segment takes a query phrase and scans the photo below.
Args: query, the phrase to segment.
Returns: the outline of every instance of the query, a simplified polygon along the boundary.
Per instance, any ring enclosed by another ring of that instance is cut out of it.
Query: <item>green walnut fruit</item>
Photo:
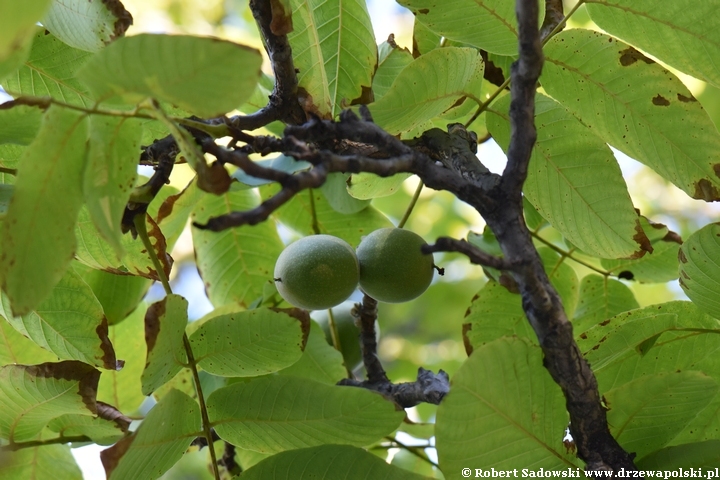
[[[407,230],[395,228],[386,228],[375,231],[363,238],[357,249],[357,255],[360,265],[360,286],[362,291],[379,301],[390,303],[399,303],[411,300],[422,294],[428,287],[432,281],[434,270],[433,255],[423,255],[420,248],[427,243],[419,235]]]
[[[279,256],[275,266],[274,274],[275,284],[281,296],[292,305],[309,310],[326,309],[339,304],[348,298],[356,288],[359,280],[359,267],[356,255],[352,247],[345,241],[329,235],[313,235],[301,239],[288,246]]]
[[[359,336],[360,336],[360,328],[355,324],[355,320],[351,313],[354,303],[352,302],[345,302],[333,308],[332,307],[333,316],[340,343],[340,348],[344,361],[346,367],[351,371],[358,369],[362,364],[362,355]],[[315,312],[311,315],[320,325],[325,333],[326,339],[328,344],[333,345],[328,316],[327,311]],[[377,321],[375,322],[376,340],[379,340],[379,329]]]

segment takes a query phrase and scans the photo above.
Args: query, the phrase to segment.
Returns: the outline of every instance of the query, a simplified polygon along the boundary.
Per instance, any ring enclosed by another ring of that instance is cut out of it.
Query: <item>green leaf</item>
[[[575,270],[565,262],[566,257],[561,257],[558,253],[547,247],[542,247],[537,250],[543,262],[545,269],[552,284],[560,295],[567,317],[570,319],[577,305],[579,293],[579,282]]]
[[[193,399],[176,390],[172,390],[150,411],[134,435],[123,439],[112,447],[101,452],[101,457],[108,479],[113,480],[127,480],[159,478],[178,461],[194,439],[201,432],[201,417],[199,407]]]
[[[647,165],[692,197],[707,201],[720,200],[720,180],[716,174],[717,154],[720,149],[720,135],[706,112],[680,80],[633,48],[604,34],[580,29],[563,31],[550,40],[544,50],[546,59],[541,80],[544,90],[609,144]]]
[[[405,48],[401,48],[394,43],[383,42],[379,47],[380,59],[377,70],[373,78],[372,88],[375,101],[378,101],[388,91],[399,74],[403,69],[413,61],[413,55]]]
[[[243,480],[263,480],[271,478],[275,480],[328,480],[340,478],[344,480],[364,480],[368,479],[379,480],[421,480],[429,478],[388,464],[378,457],[359,448],[343,445],[322,445],[315,447],[299,449],[280,453],[264,460],[242,473]]]
[[[5,480],[20,480],[54,478],[66,480],[83,480],[83,475],[73,456],[69,445],[51,445],[30,448],[25,448],[12,453],[11,457],[7,459],[0,453],[0,476]]]
[[[76,78],[76,74],[80,67],[87,61],[91,54],[68,46],[52,35],[46,33],[44,29],[40,29],[35,36],[29,56],[22,67],[16,72],[3,80],[2,85],[5,90],[14,96],[19,95],[43,97],[50,96],[66,103],[88,107],[92,107],[95,102],[86,86]]]
[[[14,47],[12,51],[7,54],[4,59],[0,60],[0,81],[5,80],[3,79],[18,70],[27,59],[29,57],[33,41],[34,35],[30,34],[18,45]],[[36,27],[36,31],[40,28]]]
[[[329,204],[322,193],[316,190],[307,190],[295,196],[282,207],[275,212],[276,217],[279,221],[304,235],[311,235],[315,233],[313,226],[313,210],[315,213],[316,225],[318,229],[317,233],[333,235],[343,239],[356,248],[362,237],[378,229],[393,226],[389,219],[372,206],[368,207],[357,213],[350,215],[344,215],[335,211]],[[278,187],[274,184],[266,187],[261,187],[261,194],[264,201],[278,191]]]
[[[436,440],[440,467],[451,479],[460,478],[461,469],[473,464],[487,469],[513,469],[520,465],[551,469],[575,467],[577,460],[565,452],[561,439],[568,422],[562,392],[542,366],[542,353],[539,347],[532,346],[522,339],[501,338],[475,350],[453,377],[452,389],[437,409]]]
[[[719,387],[715,380],[700,372],[687,371],[675,373],[664,373],[642,377],[604,394],[610,408],[608,412],[608,423],[615,438],[626,451],[635,452],[640,459],[649,453],[666,446],[692,419],[702,408],[706,406],[717,392]]]
[[[117,368],[115,352],[108,336],[108,326],[101,306],[90,288],[73,269],[69,269],[54,288],[49,296],[39,303],[34,310],[20,317],[12,316],[11,305],[6,295],[0,295],[0,312],[17,331],[31,339],[34,343],[46,349],[64,360],[77,360],[93,365],[113,370]]]
[[[369,105],[375,123],[394,135],[412,130],[416,125],[444,113],[462,100],[471,99],[477,103],[481,103],[478,96],[482,86],[484,64],[476,49],[449,47],[434,50],[416,59],[401,71],[385,95],[379,100]]]
[[[305,378],[280,376],[262,377],[246,383],[234,384],[216,391],[207,399],[208,413],[219,437],[242,448],[266,453],[270,453],[331,443],[360,446],[368,445],[388,435],[398,427],[404,417],[404,411],[397,411],[393,405],[378,394],[359,388],[328,385]]]
[[[173,239],[178,238],[187,225],[191,213],[196,204],[202,200],[207,194],[198,188],[196,179],[194,177],[182,191],[176,194],[168,196],[162,203],[159,208],[157,216],[157,223],[167,238]]]
[[[22,47],[25,42],[35,31],[35,25],[39,21],[50,6],[52,0],[32,0],[21,2],[13,0],[0,0],[0,11],[4,12],[0,20],[0,62],[5,60]]]
[[[720,224],[715,223],[707,225],[690,236],[680,248],[678,257],[680,264],[679,283],[683,290],[698,308],[706,313],[716,317],[720,316],[720,266],[717,261],[720,250]]]
[[[371,87],[373,74],[377,65],[377,48],[365,0],[349,0],[341,2],[318,0],[291,0],[293,31],[287,35],[292,48],[295,67],[299,69],[298,84],[306,92],[304,108],[324,118],[333,118],[354,101],[363,99],[362,103],[367,103],[371,100],[364,98]]]
[[[650,454],[635,462],[638,468],[642,470],[666,470],[682,468],[713,468],[720,464],[720,440],[710,440],[708,441],[678,445],[664,448]]]
[[[649,247],[649,242],[639,226],[639,221],[620,169],[609,147],[554,100],[538,93],[535,99],[537,138],[523,192],[527,198],[542,216],[571,242],[587,253],[602,258],[641,257]],[[509,94],[493,104],[488,116],[488,129],[506,152],[510,139],[510,126],[508,112],[511,100]]]
[[[110,445],[121,439],[127,431],[129,426],[129,418],[123,419],[119,417],[117,421],[113,421],[100,417],[94,417],[85,415],[73,414],[66,414],[51,420],[48,424],[48,428],[53,431],[64,437],[81,436],[85,436],[91,439],[95,443],[102,445]],[[98,408],[113,408],[108,406],[100,406],[99,404]]]
[[[661,334],[671,331],[690,332],[720,332],[720,322],[700,312],[689,302],[673,301],[627,312],[611,318],[600,323],[581,334],[578,340],[578,345],[599,378],[604,375],[603,369],[612,367],[616,363],[638,355],[644,356],[654,346]],[[616,369],[611,369],[612,374],[607,374],[616,382],[620,380],[629,381],[635,377],[626,375],[616,376]],[[676,370],[672,363],[668,369]],[[650,355],[657,360],[660,356]]]
[[[398,0],[400,4],[411,10],[415,16],[416,22],[420,22],[430,30],[448,39],[468,44],[487,51],[503,55],[511,55],[517,53],[518,45],[515,11],[515,3],[511,0],[450,0],[440,3],[430,0]]]
[[[257,50],[220,39],[177,35],[161,35],[142,34],[119,39],[95,55],[78,74],[79,78],[89,86],[98,97],[107,98],[117,94],[134,104],[149,96],[172,104],[179,108],[203,117],[211,117],[223,114],[242,104],[251,94],[259,78],[262,58]]]
[[[120,1],[89,2],[85,0],[55,0],[42,23],[51,33],[71,47],[90,52],[97,52],[117,38],[123,36],[128,27],[132,24],[133,18]]]
[[[658,3],[652,0],[587,0],[586,8],[592,19],[603,30],[649,53],[664,62],[686,73],[720,86],[720,67],[713,52],[720,50],[720,31],[717,27],[717,23],[708,20],[714,17],[720,6],[718,0],[709,0],[698,3],[691,0]]]
[[[67,413],[90,415],[96,414],[95,397],[100,372],[91,366],[77,361],[65,361],[58,363],[45,363],[37,365],[8,365],[0,367],[0,437],[15,442],[32,440],[38,435],[50,420]]]
[[[69,265],[75,250],[76,243],[73,230],[82,202],[81,181],[85,162],[86,116],[78,112],[52,106],[46,114],[38,137],[24,153],[19,166],[15,192],[6,216],[0,239],[0,247],[3,253],[0,259],[0,273],[2,277],[2,288],[11,300],[13,312],[18,315],[26,314],[48,296]],[[52,234],[38,236],[38,228]]]
[[[87,207],[94,224],[100,233],[114,249],[118,258],[122,258],[124,251],[121,240],[123,235],[121,224],[126,205],[135,182],[140,148],[141,124],[134,119],[92,115],[89,124],[89,150],[87,164],[84,176],[83,191]]]
[[[183,337],[188,320],[187,315],[188,301],[178,295],[172,294],[167,296],[162,300],[153,304],[149,307],[145,316],[145,339],[147,347],[147,358],[141,380],[143,394],[148,395],[171,379],[188,361],[183,342]]]
[[[10,144],[0,144],[0,166],[5,168],[9,168],[16,169],[20,160],[26,149],[26,147],[18,145]]]
[[[399,189],[405,180],[412,175],[408,173],[401,173],[386,177],[380,177],[374,174],[365,172],[350,175],[348,191],[353,197],[362,200],[369,200],[375,198],[392,195]]]
[[[34,139],[40,129],[43,113],[39,108],[31,106],[21,105],[17,105],[12,108],[6,109],[0,109],[0,143],[10,143],[20,145],[29,145]]]
[[[119,323],[137,308],[150,287],[151,281],[142,277],[127,275],[119,275],[91,268],[79,262],[73,262],[73,267],[75,271],[92,290],[95,296],[102,306],[105,315],[110,325]]]
[[[463,330],[465,340],[475,349],[502,337],[509,336],[515,336],[528,339],[532,343],[537,343],[536,336],[529,323],[522,308],[520,295],[509,291],[494,280],[490,280],[478,293],[474,298],[465,318],[466,323]]]
[[[650,240],[653,251],[638,259],[603,259],[601,263],[602,267],[620,278],[628,280],[635,280],[642,283],[658,283],[670,281],[678,278],[678,254],[680,247],[679,237],[668,230],[664,225],[649,223],[644,217],[640,217],[640,224]]]
[[[29,364],[45,362],[53,362],[61,360],[57,356],[39,346],[13,328],[10,323],[4,320],[0,320],[0,365],[5,365],[13,363],[20,364]]]
[[[347,371],[343,364],[343,358],[342,354],[327,343],[325,335],[321,327],[314,320],[310,324],[310,333],[308,337],[306,346],[300,359],[292,365],[280,371],[281,375],[301,377],[310,379],[330,385],[334,385],[343,378],[347,376]]]
[[[283,369],[298,361],[302,354],[303,342],[303,329],[299,320],[283,313],[274,312],[268,309],[258,309],[215,317],[202,324],[193,334],[190,339],[196,361],[201,368],[214,375],[237,377],[248,377],[264,375]]]
[[[351,175],[342,173],[330,173],[327,178],[324,184],[320,187],[320,191],[324,194],[325,198],[333,209],[339,213],[348,214],[354,214],[364,209],[370,204],[370,200],[360,200],[349,194],[348,189],[348,183]]]
[[[257,225],[234,228],[219,232],[215,232],[193,228],[192,234],[198,268],[205,283],[210,301],[217,307],[232,302],[247,306],[263,294],[264,281],[271,280],[275,262],[283,247],[274,225],[269,222],[263,222]],[[253,208],[260,204],[255,190],[232,190],[220,196],[206,195],[197,203],[192,215],[193,221],[202,224],[212,217]]]
[[[419,56],[441,46],[442,36],[435,33],[418,20],[417,15],[414,20],[413,29],[413,57],[417,58]]]
[[[624,283],[596,274],[590,274],[583,278],[580,285],[579,301],[573,317],[573,328],[576,334],[583,332],[601,322],[626,311],[636,309],[639,305],[632,291]]]
[[[146,349],[145,344],[144,316],[146,309],[141,305],[127,318],[118,324],[109,326],[109,337],[115,347],[117,357],[125,362],[121,371],[104,371],[100,378],[97,397],[99,401],[105,402],[114,406],[123,412],[130,414],[138,409],[146,397],[142,392],[141,376],[145,366]]]

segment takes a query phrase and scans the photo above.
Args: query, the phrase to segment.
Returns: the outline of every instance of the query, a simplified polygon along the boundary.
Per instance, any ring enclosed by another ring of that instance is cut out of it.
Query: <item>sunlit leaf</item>
[[[11,168],[16,169],[18,165],[20,159],[24,153],[27,147],[13,144],[0,144],[0,166],[7,168]]]
[[[39,346],[13,328],[10,323],[0,318],[0,365],[4,365],[13,363],[22,364],[30,364],[44,362],[55,362],[60,360],[57,356]]]
[[[364,172],[351,175],[349,182],[348,190],[349,194],[358,199],[364,200],[391,195],[399,189],[405,180],[412,175],[408,173],[400,173],[387,177],[380,177],[374,174]]]
[[[22,67],[15,73],[11,74],[2,81],[2,87],[8,92],[14,95],[50,96],[67,103],[89,107],[95,103],[87,87],[76,78],[76,74],[79,69],[92,54],[72,48],[62,42],[52,35],[46,33],[44,29],[40,29],[35,36],[29,56]]]
[[[375,102],[377,101],[388,91],[398,75],[403,69],[413,61],[413,56],[406,48],[400,48],[397,44],[393,43],[383,42],[379,47],[379,54],[380,58],[378,66],[373,79],[372,88]]]
[[[37,365],[8,365],[0,367],[0,437],[16,442],[31,440],[38,435],[50,420],[64,414],[75,414],[92,415],[96,414],[95,397],[100,372],[91,366],[77,361],[66,361],[58,363],[45,363]]]
[[[132,24],[132,17],[119,0],[107,0],[99,2],[95,2],[84,0],[55,0],[41,23],[54,35],[65,43],[75,48],[91,52],[98,51],[118,37],[123,36],[128,27]]]
[[[22,449],[9,455],[0,454],[0,476],[5,480],[21,480],[51,478],[56,478],[66,480],[83,480],[83,475],[73,456],[69,445],[51,445]]]
[[[181,296],[173,294],[167,296],[162,300],[153,304],[149,307],[145,316],[145,339],[147,347],[147,357],[141,379],[143,394],[148,395],[172,378],[188,361],[183,342],[183,338],[188,319],[187,314],[188,302]]]
[[[320,187],[320,191],[324,194],[325,198],[333,209],[339,213],[348,214],[354,214],[364,209],[370,204],[370,200],[361,200],[349,194],[348,189],[348,185],[352,177],[348,174],[338,173],[330,173],[324,184]]]
[[[613,434],[623,448],[636,453],[639,459],[649,453],[666,446],[712,398],[718,391],[718,383],[710,377],[700,372],[689,372],[666,373],[645,376],[605,393],[605,397],[610,406],[608,413],[608,423]]]
[[[568,421],[562,392],[542,366],[542,354],[539,347],[532,346],[522,339],[502,338],[476,349],[454,376],[451,390],[438,408],[436,424],[436,439],[440,468],[452,474],[451,478],[461,478],[460,471],[470,465],[482,465],[484,469],[495,468],[500,470],[517,468],[518,465],[532,465],[534,469],[559,469],[577,466],[575,456],[566,453],[561,440]]]
[[[380,100],[369,105],[374,121],[392,135],[412,130],[416,125],[440,115],[462,100],[480,102],[478,96],[482,87],[483,69],[483,60],[475,49],[450,47],[434,50],[416,59],[400,72],[391,86]]]
[[[299,360],[290,366],[280,371],[281,375],[287,375],[307,378],[330,385],[334,385],[343,378],[347,376],[347,371],[343,364],[343,358],[342,354],[327,343],[323,330],[314,320],[311,324],[310,333],[303,353]]]
[[[177,462],[201,429],[201,417],[199,407],[194,400],[177,390],[173,390],[160,401],[147,415],[135,434],[120,441],[112,447],[101,452],[101,457],[108,479],[113,480],[128,480],[158,478]]]
[[[720,2],[713,0],[698,2],[690,0],[682,0],[670,2],[656,2],[652,0],[587,0],[586,7],[592,19],[603,30],[647,52],[664,62],[686,73],[720,86],[720,67],[713,52],[720,50],[720,32],[715,22],[708,21],[720,8]]]
[[[720,265],[716,262],[720,251],[720,224],[710,224],[697,231],[687,239],[680,249],[679,253],[680,273],[680,285],[689,298],[704,312],[715,317],[720,317]]]
[[[119,440],[127,432],[129,424],[129,419],[122,421],[115,422],[101,417],[95,417],[86,415],[72,414],[66,414],[51,420],[48,424],[48,428],[53,431],[64,437],[83,436],[90,438],[95,443],[102,445],[110,445]]]
[[[302,354],[303,336],[301,324],[297,319],[285,314],[265,309],[254,310],[219,316],[208,320],[193,333],[190,339],[195,358],[199,366],[208,372],[216,375],[238,377],[249,377],[263,375],[277,371],[289,366],[298,361]]]
[[[280,453],[264,460],[242,473],[242,478],[252,480],[264,480],[270,478],[277,480],[329,480],[339,478],[346,480],[365,480],[371,478],[375,480],[422,480],[428,478],[388,464],[378,457],[359,448],[345,445],[324,445],[315,447],[299,449]]]
[[[548,247],[543,247],[537,250],[541,257],[548,276],[552,284],[560,296],[567,316],[570,318],[575,310],[577,304],[579,292],[579,282],[576,272],[571,266],[566,263],[566,259]]]
[[[139,157],[141,128],[139,122],[126,118],[92,115],[89,124],[89,147],[87,164],[84,176],[83,191],[88,210],[95,225],[100,233],[114,249],[118,258],[122,258],[124,251],[121,240],[122,236],[121,225],[123,214],[136,178],[137,162]]]
[[[537,138],[523,192],[540,214],[546,219],[571,242],[587,253],[603,258],[636,257],[641,256],[649,246],[643,231],[638,232],[638,216],[635,211],[620,169],[609,147],[589,129],[572,116],[559,104],[547,96],[538,93],[535,98]],[[488,119],[488,129],[506,152],[510,139],[510,126],[508,113],[511,96],[506,96],[493,104]]]
[[[328,385],[305,378],[280,376],[271,376],[233,385],[217,390],[207,401],[210,419],[220,437],[240,447],[266,453],[313,446],[330,443],[363,446],[378,440],[396,429],[404,416],[404,412],[396,410],[393,404],[374,392],[359,388]]]
[[[108,337],[108,326],[101,306],[90,288],[73,269],[69,269],[53,289],[48,297],[39,303],[34,310],[22,316],[13,317],[9,300],[5,294],[0,295],[0,312],[17,331],[31,339],[34,343],[46,349],[64,360],[78,360],[89,364],[114,370],[116,366],[116,356],[112,345]]]
[[[676,185],[692,197],[709,201],[720,199],[717,153],[720,149],[720,134],[703,108],[678,78],[630,46],[601,33],[580,29],[565,30],[551,39],[544,49],[545,59],[541,81],[545,90],[605,141],[635,159],[642,162]]]
[[[247,306],[263,293],[264,282],[272,278],[275,262],[283,247],[274,225],[268,222],[263,222],[257,225],[237,227],[218,232],[193,228],[192,234],[198,268],[205,283],[210,300],[216,307],[232,302]],[[212,217],[253,208],[259,204],[257,193],[252,190],[232,190],[221,196],[206,195],[197,203],[192,215],[193,221],[203,224]]]
[[[77,188],[81,183],[85,160],[86,118],[83,113],[52,106],[47,112],[37,138],[25,152],[19,166],[15,192],[5,220],[0,243],[3,254],[0,260],[0,271],[2,275],[2,287],[12,302],[13,313],[21,315],[27,313],[48,296],[67,268],[74,253],[76,244],[73,229],[82,201],[82,192]],[[46,235],[38,235],[39,229],[53,233]]]
[[[77,75],[100,97],[108,98],[117,93],[133,103],[149,97],[168,102],[199,116],[210,117],[225,113],[240,105],[249,97],[259,78],[262,58],[257,50],[219,39],[201,37],[140,34],[119,39],[96,54]]]
[[[415,58],[430,51],[432,49],[440,47],[442,36],[435,33],[418,20],[416,15],[413,26],[413,49],[412,53]]]
[[[399,3],[412,11],[415,15],[415,19],[432,31],[448,39],[469,44],[473,46],[487,51],[505,55],[517,54],[517,31],[515,15],[515,3],[511,0],[452,0],[441,2],[430,0],[400,0]]]
[[[293,31],[287,35],[293,50],[294,66],[299,69],[298,84],[304,91],[304,108],[321,116],[332,118],[354,101],[360,99],[371,86],[373,73],[377,65],[377,50],[371,22],[365,0],[349,0],[340,2],[317,0],[291,0]],[[369,98],[361,103],[369,103]]]
[[[632,291],[622,282],[596,274],[590,274],[583,278],[580,285],[579,301],[573,317],[573,327],[576,334],[581,333],[599,323],[623,312],[640,307]]]

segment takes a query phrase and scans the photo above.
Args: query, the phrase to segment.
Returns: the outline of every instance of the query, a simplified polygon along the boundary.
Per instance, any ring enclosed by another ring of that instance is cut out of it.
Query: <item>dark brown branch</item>
[[[456,252],[461,253],[467,256],[471,263],[500,270],[512,270],[515,266],[501,258],[488,254],[465,240],[459,240],[447,237],[442,237],[437,239],[434,245],[427,245],[422,247],[423,253],[428,254],[436,252]]]
[[[564,20],[563,4],[563,0],[545,0],[545,17],[540,30],[540,38],[544,39]]]
[[[377,337],[375,329],[375,323],[377,318],[378,312],[377,308],[378,302],[368,295],[364,295],[361,304],[356,304],[352,314],[358,319],[360,330],[360,339],[363,362],[367,373],[368,382],[374,384],[389,383],[389,380],[383,367],[377,355]]]

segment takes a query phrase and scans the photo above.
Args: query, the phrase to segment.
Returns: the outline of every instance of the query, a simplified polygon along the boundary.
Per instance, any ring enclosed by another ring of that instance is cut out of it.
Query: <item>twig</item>
[[[430,448],[430,444],[426,447],[421,447],[411,446],[407,445],[400,441],[396,438],[391,436],[384,437],[399,447],[405,450],[436,468],[439,468],[439,465],[431,460],[424,452],[424,448]]]
[[[483,251],[474,245],[464,240],[460,240],[447,237],[439,237],[434,245],[426,245],[422,247],[423,253],[428,254],[436,252],[456,252],[461,253],[467,256],[471,263],[500,270],[512,270],[518,266],[498,257],[494,256]]]
[[[423,182],[420,181],[415,191],[410,203],[407,208],[402,218],[398,224],[398,228],[403,228],[410,216],[418,200],[424,186]]]

